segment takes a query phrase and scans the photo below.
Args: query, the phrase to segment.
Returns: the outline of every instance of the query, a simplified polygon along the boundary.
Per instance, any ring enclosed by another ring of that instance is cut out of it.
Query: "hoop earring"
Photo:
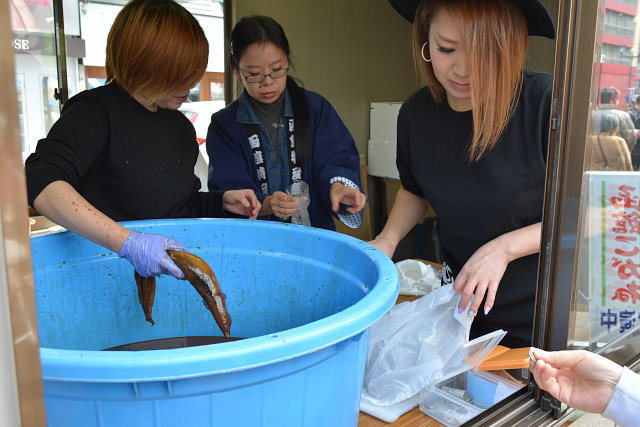
[[[428,42],[427,40],[422,46],[421,51],[421,55],[422,59],[426,62],[431,62],[431,59],[427,59],[425,56],[424,51],[425,46],[429,43]]]

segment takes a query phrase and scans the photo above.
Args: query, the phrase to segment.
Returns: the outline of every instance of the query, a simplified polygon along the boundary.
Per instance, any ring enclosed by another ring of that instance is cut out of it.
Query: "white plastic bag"
[[[442,369],[459,347],[468,341],[470,329],[473,318],[466,319],[471,300],[462,314],[457,312],[457,307],[460,297],[453,289],[453,285],[445,285],[414,301],[397,304],[370,328],[369,343],[362,398],[369,403],[380,406],[393,405],[415,396],[429,383],[439,378],[442,374]]]
[[[307,183],[302,180],[296,181],[287,188],[286,192],[294,198],[298,205],[298,212],[291,217],[291,223],[296,224],[311,226],[310,220],[307,208],[310,202],[309,187]]]
[[[398,270],[400,286],[400,295],[407,295],[422,296],[440,287],[441,283],[441,274],[432,266],[420,261],[412,259],[406,259],[395,264]]]

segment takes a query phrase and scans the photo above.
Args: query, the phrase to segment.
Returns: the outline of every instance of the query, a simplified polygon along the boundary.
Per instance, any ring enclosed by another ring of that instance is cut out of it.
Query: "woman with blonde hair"
[[[438,232],[444,260],[443,284],[452,284],[461,297],[458,310],[462,312],[473,297],[467,316],[476,316],[471,331],[473,338],[501,328],[507,331],[503,344],[512,347],[529,346],[531,340],[540,239],[552,86],[552,77],[546,74],[525,70],[524,66],[529,34],[555,38],[553,21],[542,4],[536,0],[389,0],[393,7],[413,24],[414,54],[426,85],[404,102],[398,118],[397,164],[402,184],[384,229],[372,243],[391,257],[400,241],[425,214],[431,204],[438,216]]]
[[[167,273],[183,280],[184,275],[167,255],[166,249],[184,250],[182,244],[163,236],[129,230],[114,221],[190,217],[221,217],[227,212],[255,218],[261,206],[252,190],[199,193],[200,183],[194,172],[198,151],[194,127],[178,109],[204,74],[208,59],[208,43],[198,22],[185,8],[171,0],[133,0],[123,7],[114,21],[107,40],[106,59],[107,82],[105,86],[81,92],[65,103],[61,116],[25,163],[29,205],[56,223],[128,259],[143,278]]]

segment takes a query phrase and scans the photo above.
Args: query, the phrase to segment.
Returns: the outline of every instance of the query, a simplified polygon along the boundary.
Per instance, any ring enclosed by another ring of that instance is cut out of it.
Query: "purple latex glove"
[[[185,275],[170,258],[165,250],[170,249],[181,251],[186,251],[182,244],[168,237],[160,235],[139,232],[132,230],[131,233],[124,243],[118,255],[131,263],[140,276],[145,277],[151,277],[163,274],[169,274],[179,279],[186,279]]]

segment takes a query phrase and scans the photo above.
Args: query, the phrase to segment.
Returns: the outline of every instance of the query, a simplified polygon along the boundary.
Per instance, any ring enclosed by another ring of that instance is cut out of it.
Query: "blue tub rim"
[[[243,226],[261,228],[300,227],[301,231],[329,240],[339,240],[343,243],[363,250],[375,264],[379,280],[365,296],[355,304],[337,313],[304,325],[270,334],[215,345],[215,351],[211,351],[213,345],[163,350],[151,350],[153,357],[149,357],[151,351],[117,351],[69,350],[40,347],[40,355],[43,380],[50,380],[80,382],[103,382],[112,383],[174,380],[226,373],[260,367],[298,357],[349,340],[367,329],[393,306],[399,293],[398,273],[394,263],[384,253],[368,243],[348,235],[323,229],[266,221],[250,221],[245,219],[194,218],[162,220],[162,224],[186,226],[204,221],[225,222],[243,221]],[[120,222],[125,228],[138,230],[158,224],[158,220]],[[31,237],[37,239],[53,233],[43,233]],[[167,374],[167,365],[171,364],[171,375]],[[68,231],[56,231],[55,233],[71,233]],[[319,347],[318,339],[323,343]],[[204,365],[212,368],[203,369]],[[242,360],[240,367],[238,360]]]

